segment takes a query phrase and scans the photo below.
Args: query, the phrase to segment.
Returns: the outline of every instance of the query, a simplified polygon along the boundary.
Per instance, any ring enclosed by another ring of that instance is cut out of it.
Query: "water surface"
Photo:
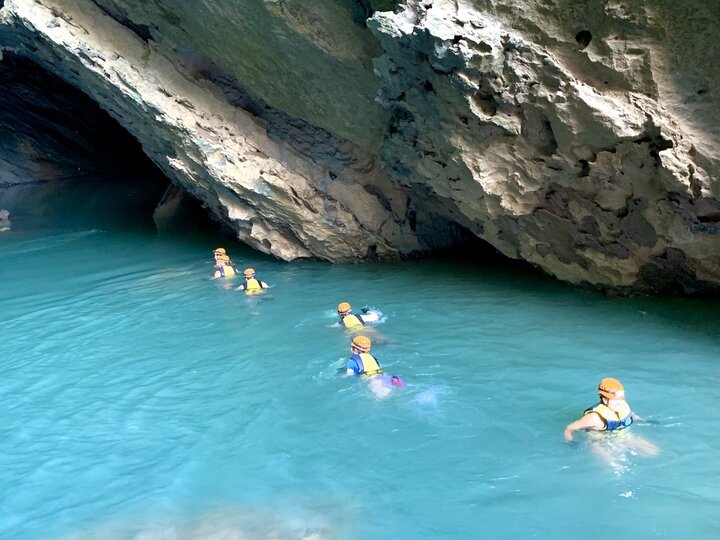
[[[590,538],[716,538],[720,533],[720,411],[718,407],[720,328],[719,303],[694,300],[607,299],[514,267],[448,258],[399,264],[333,265],[315,262],[285,264],[234,245],[227,246],[239,267],[252,266],[273,288],[261,300],[250,300],[226,282],[211,281],[211,250],[221,241],[206,237],[161,236],[142,228],[109,229],[75,228],[0,234],[0,366],[0,407],[0,538],[213,538],[241,530],[245,538],[334,538],[345,539]],[[619,451],[613,464],[602,462],[582,435],[573,446],[562,441],[563,427],[594,402],[596,382],[607,375],[624,381],[631,406],[650,421],[631,430],[662,448],[655,459]],[[387,319],[377,328],[375,354],[389,371],[401,374],[408,386],[378,401],[362,382],[337,375],[348,354],[349,336],[333,326],[338,302],[379,307]]]

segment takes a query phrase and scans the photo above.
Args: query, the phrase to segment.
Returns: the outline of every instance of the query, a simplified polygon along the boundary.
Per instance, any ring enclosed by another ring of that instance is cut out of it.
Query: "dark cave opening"
[[[9,210],[13,231],[53,228],[154,228],[153,213],[171,185],[168,179],[143,151],[139,142],[88,96],[29,59],[4,52],[0,67],[0,78],[3,82],[3,91],[0,95],[0,208]],[[175,215],[165,213],[160,230],[210,230],[219,228],[197,201],[186,195],[177,205]]]
[[[577,43],[581,46],[581,49],[585,49],[590,43],[592,39],[592,35],[590,31],[586,30],[581,30],[576,34],[575,39]]]
[[[466,234],[449,247],[432,250],[429,255],[432,258],[451,261],[475,268],[480,268],[500,270],[510,270],[538,274],[537,268],[522,259],[513,259],[506,256],[496,249],[492,244],[466,230]]]
[[[503,275],[525,280],[553,281],[554,280],[530,263],[521,259],[514,259],[505,255],[489,242],[481,237],[483,229],[481,224],[466,221],[462,224],[455,221],[445,213],[447,210],[439,212],[412,205],[407,216],[413,230],[418,234],[423,250],[410,253],[401,258],[406,261],[423,260],[431,264],[447,265],[447,271],[451,273],[470,270],[488,275]],[[415,196],[419,201],[431,197],[423,188],[416,188]]]

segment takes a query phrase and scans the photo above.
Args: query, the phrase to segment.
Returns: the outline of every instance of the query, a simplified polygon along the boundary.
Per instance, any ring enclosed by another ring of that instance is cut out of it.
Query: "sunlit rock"
[[[720,12],[704,2],[597,2],[592,5],[559,0],[541,3],[440,1],[428,2],[406,1],[399,13],[377,13],[368,23],[386,52],[374,64],[383,83],[377,100],[391,115],[389,135],[380,154],[397,180],[428,187],[459,223],[477,222],[472,230],[510,257],[525,259],[564,280],[610,287],[695,292],[717,287],[720,278],[720,230],[717,218],[720,162],[720,110],[718,104],[720,58],[703,52],[703,43],[714,42],[713,29],[720,20]]]
[[[197,79],[198,53],[174,53],[143,34],[137,27],[123,26],[91,2],[69,0],[64,2],[7,2],[3,11],[2,40],[7,48],[26,56],[85,91],[137,138],[150,158],[179,186],[199,200],[219,219],[234,227],[241,241],[284,259],[313,256],[335,261],[397,257],[424,249],[429,243],[419,240],[413,229],[407,190],[392,182],[378,160],[359,146],[308,124],[307,129],[315,138],[289,138],[287,133],[303,134],[303,122],[281,114],[261,118],[232,103],[245,97],[231,94],[208,78],[229,76],[217,68],[205,73],[208,79]],[[298,89],[296,81],[288,85]]]

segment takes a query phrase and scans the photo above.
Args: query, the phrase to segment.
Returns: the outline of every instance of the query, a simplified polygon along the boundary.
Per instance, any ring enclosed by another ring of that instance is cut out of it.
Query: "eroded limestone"
[[[241,241],[285,259],[313,256],[335,261],[394,257],[450,244],[469,230],[508,256],[527,260],[562,280],[624,290],[695,292],[720,289],[720,76],[720,55],[712,54],[720,13],[710,3],[694,0],[679,3],[666,0],[519,3],[509,0],[306,3],[299,0],[226,2],[7,0],[1,14],[0,42],[5,49],[28,56],[87,93],[142,142],[144,150],[172,180],[236,230]]]

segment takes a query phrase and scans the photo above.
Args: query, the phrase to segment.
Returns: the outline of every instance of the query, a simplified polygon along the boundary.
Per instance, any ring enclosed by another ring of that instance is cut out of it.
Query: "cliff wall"
[[[24,56],[86,93],[140,142],[145,153],[178,185],[236,231],[240,241],[287,260],[310,256],[336,261],[400,257],[455,243],[475,234],[509,257],[526,260],[563,280],[623,291],[716,292],[720,284],[720,106],[720,57],[716,38],[720,7],[701,1],[542,0],[408,1],[194,0],[6,0],[0,13],[0,44],[5,51]]]

